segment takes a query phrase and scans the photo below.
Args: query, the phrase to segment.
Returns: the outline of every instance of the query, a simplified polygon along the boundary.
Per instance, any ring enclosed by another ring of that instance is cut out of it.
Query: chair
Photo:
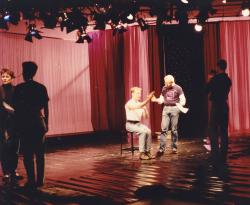
[[[134,136],[137,135],[133,132],[131,132],[127,131],[126,134],[129,138],[130,137],[131,144],[130,147],[123,148],[123,140],[121,140],[121,154],[122,156],[122,152],[125,150],[126,151],[131,151],[133,157],[134,153],[134,151],[139,150],[139,147],[135,147],[134,144]]]

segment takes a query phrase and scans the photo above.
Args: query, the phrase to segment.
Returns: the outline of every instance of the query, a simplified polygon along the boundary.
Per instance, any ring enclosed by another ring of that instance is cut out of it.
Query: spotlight
[[[250,5],[250,1],[245,1],[243,2],[241,8],[242,6],[242,11],[241,12],[244,17],[246,17],[250,15],[250,10],[249,12]]]
[[[250,14],[250,10],[248,8],[244,8],[243,10],[242,8],[242,14],[244,17],[248,17]]]
[[[40,39],[38,40],[42,39],[42,37],[39,33],[41,32],[36,29],[36,25],[34,24],[29,24],[28,28],[28,32],[25,37],[25,39],[26,41],[33,42],[32,38],[33,36],[38,39]]]
[[[139,18],[137,21],[140,27],[141,31],[147,30],[149,27],[149,26],[145,21],[143,18]]]
[[[77,34],[78,38],[76,42],[77,43],[84,43],[84,41],[87,41],[87,43],[93,42],[92,41],[91,37],[87,34],[85,30],[83,31],[82,29],[78,29]]]
[[[182,3],[187,4],[190,2],[187,0],[181,0]]]
[[[120,23],[116,26],[115,27],[113,30],[113,36],[117,34],[117,33],[121,34],[127,31],[127,30],[123,24]]]
[[[58,20],[60,23],[60,27],[62,32],[64,28],[65,26],[66,28],[66,32],[69,33],[75,30],[76,28],[74,24],[70,18],[70,13],[63,12],[65,13],[61,14],[61,15]]]
[[[222,3],[225,4],[227,3],[227,0],[222,0]]]
[[[197,23],[198,24],[195,24],[194,28],[196,32],[201,32],[203,30],[203,26],[201,24]]]

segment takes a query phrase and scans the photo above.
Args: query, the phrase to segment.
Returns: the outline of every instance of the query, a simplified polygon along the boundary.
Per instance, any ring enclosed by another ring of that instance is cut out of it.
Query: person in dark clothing
[[[216,161],[219,159],[226,161],[228,149],[228,117],[229,109],[227,101],[231,86],[232,85],[231,80],[225,72],[227,67],[227,62],[221,58],[217,63],[218,69],[218,73],[211,79],[207,85],[207,93],[210,94],[209,98],[211,102],[210,120],[209,125],[209,129],[211,145],[211,151],[212,159]],[[219,135],[221,143],[219,147]]]
[[[48,107],[48,102],[49,98],[47,92],[47,90],[45,86],[33,80],[37,70],[37,65],[33,62],[27,61],[29,62],[23,62],[22,66],[23,68],[23,77],[25,82],[17,85],[14,94],[13,98],[16,120],[16,128],[19,133],[21,141],[21,146],[23,150],[24,160],[24,164],[26,171],[28,180],[25,186],[32,189],[38,187],[43,186],[44,182],[45,156],[45,134],[48,130],[48,118],[49,114]],[[35,170],[34,155],[36,159],[36,172],[37,176],[35,178]]]
[[[6,183],[11,182],[15,183],[17,179],[21,179],[22,178],[16,171],[18,163],[19,139],[14,129],[14,112],[12,98],[15,88],[12,84],[12,82],[15,77],[13,71],[8,69],[4,68],[0,71],[2,81],[2,85],[0,88],[0,118],[1,118],[0,122],[1,128],[0,135],[1,149],[0,147],[1,155],[1,163],[3,174],[3,181]]]

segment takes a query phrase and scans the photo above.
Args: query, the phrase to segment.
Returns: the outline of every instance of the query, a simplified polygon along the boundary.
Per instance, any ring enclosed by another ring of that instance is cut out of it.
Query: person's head
[[[31,61],[27,61],[22,63],[23,73],[22,72],[24,80],[26,81],[32,79],[34,78],[32,77],[34,77],[36,73],[38,68],[37,64]]]
[[[164,82],[166,87],[172,87],[174,85],[175,81],[174,77],[171,75],[166,75],[164,78]]]
[[[4,68],[0,71],[1,75],[2,83],[5,84],[11,84],[13,79],[15,78],[14,72],[6,68]]]
[[[220,59],[219,61],[218,59],[217,65],[220,71],[226,72],[225,71],[227,68],[227,64],[226,60],[222,59]]]
[[[141,91],[142,89],[138,87],[132,87],[131,90],[131,94],[133,99],[138,100],[142,99],[141,98]]]

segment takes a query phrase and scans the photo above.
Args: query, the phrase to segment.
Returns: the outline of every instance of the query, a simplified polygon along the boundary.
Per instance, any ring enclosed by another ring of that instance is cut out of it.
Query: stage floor
[[[36,192],[30,193],[20,188],[12,188],[7,186],[3,186],[1,172],[0,179],[0,186],[1,190],[0,201],[0,205],[15,204],[99,204],[123,204],[144,205],[153,204],[157,205],[166,204],[175,204],[179,205],[186,204],[232,204],[237,205],[250,204],[250,137],[237,137],[230,140],[229,156],[227,164],[219,164],[219,166],[214,166],[209,162],[207,150],[203,147],[203,143],[202,139],[179,139],[178,154],[171,154],[170,149],[159,159],[146,160],[142,161],[138,159],[138,150],[133,157],[130,152],[124,151],[121,156],[119,143],[110,142],[94,144],[95,143],[88,143],[73,145],[64,145],[55,149],[50,148],[46,155],[46,183],[44,187]],[[19,173],[25,176],[22,160],[22,156],[20,156],[19,163]],[[153,154],[157,151],[159,142],[156,138],[153,142]],[[25,183],[25,178],[19,184]]]

